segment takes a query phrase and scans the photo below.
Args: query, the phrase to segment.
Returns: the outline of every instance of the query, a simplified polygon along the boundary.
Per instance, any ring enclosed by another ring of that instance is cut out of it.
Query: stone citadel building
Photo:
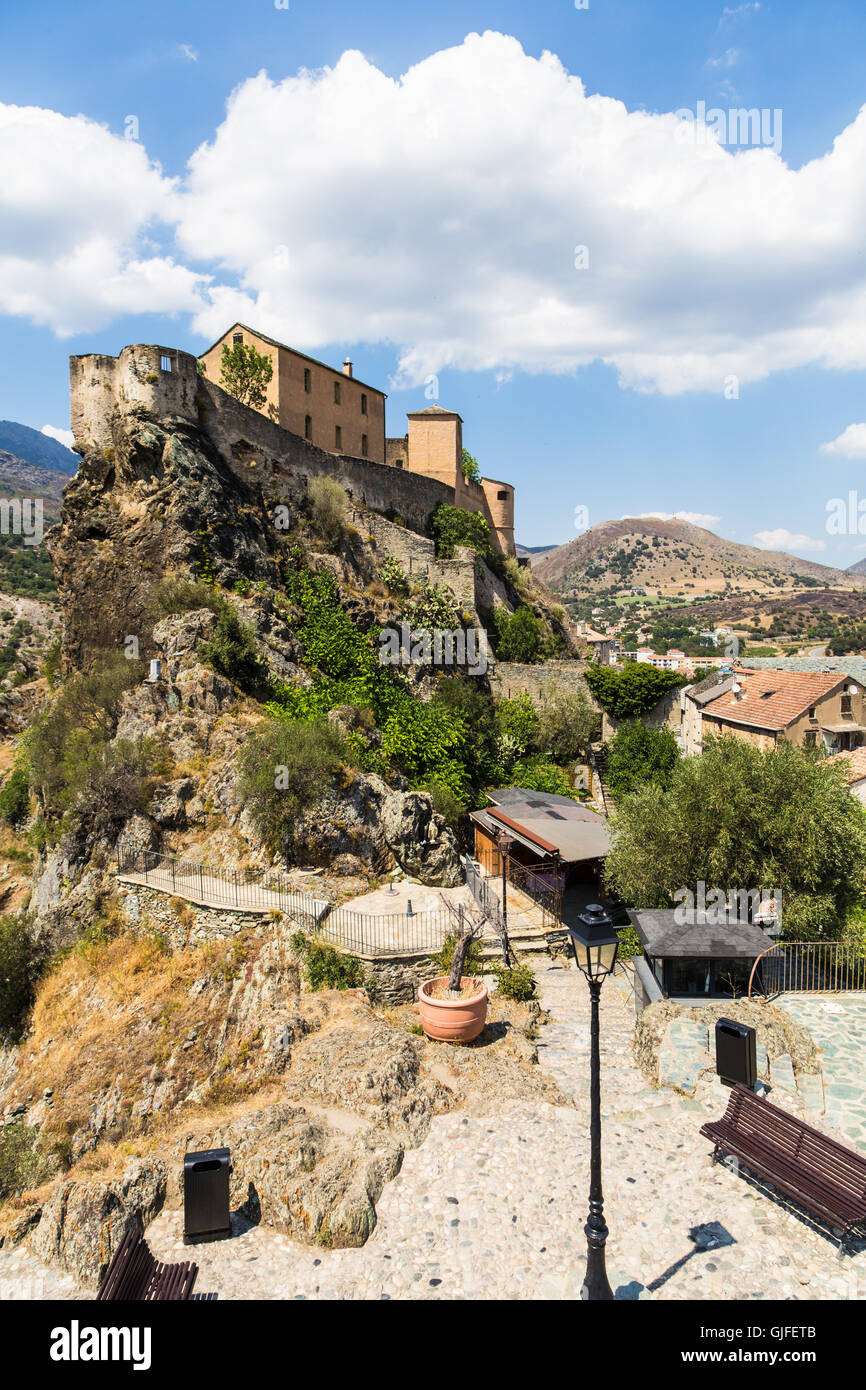
[[[274,371],[261,412],[277,425],[322,450],[343,457],[368,460],[439,481],[454,492],[453,504],[486,517],[495,544],[504,554],[514,555],[514,488],[508,483],[483,477],[478,483],[462,475],[462,420],[459,414],[436,405],[408,414],[408,430],[402,438],[386,437],[385,393],[355,378],[352,362],[347,358],[340,371],[244,325],[236,322],[200,358],[207,380],[220,383],[222,348],[238,343],[249,345],[270,358]]]

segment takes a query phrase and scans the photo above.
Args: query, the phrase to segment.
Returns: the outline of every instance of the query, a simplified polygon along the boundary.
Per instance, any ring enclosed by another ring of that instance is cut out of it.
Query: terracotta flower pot
[[[463,977],[462,986],[477,985],[477,993],[456,999],[432,998],[430,992],[432,988],[445,982],[448,977],[439,977],[421,984],[418,994],[421,1022],[426,1035],[433,1040],[467,1042],[478,1036],[485,1025],[488,1003],[488,991],[486,985],[470,977]]]

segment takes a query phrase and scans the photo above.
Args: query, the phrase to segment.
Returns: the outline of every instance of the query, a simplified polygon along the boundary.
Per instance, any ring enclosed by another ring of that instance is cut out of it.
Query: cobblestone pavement
[[[863,1067],[866,1056],[866,994],[859,992],[839,995],[785,994],[779,1003],[808,1029],[821,1052],[824,1077],[824,1106],[827,1119],[835,1126],[844,1142],[866,1154],[866,1072]]]
[[[196,1248],[199,1295],[230,1299],[571,1299],[579,1296],[585,1256],[584,1223],[588,1188],[588,989],[576,970],[542,957],[535,963],[543,1005],[553,1017],[540,1033],[540,1064],[552,1070],[575,1108],[516,1101],[492,1115],[460,1111],[435,1119],[425,1144],[407,1154],[400,1174],[381,1196],[376,1231],[364,1248],[332,1252],[301,1245],[265,1227],[239,1229],[233,1239]],[[631,1058],[632,1012],[615,980],[602,990],[603,1139],[609,1275],[619,1297],[667,1299],[866,1298],[866,1246],[843,1258],[835,1244],[746,1178],[710,1161],[710,1145],[697,1133],[705,1118],[721,1114],[728,1096],[718,1082],[701,1082],[694,1101],[648,1086]],[[154,1252],[162,1259],[191,1258],[181,1242],[181,1212],[164,1211],[147,1232]],[[23,1252],[10,1253],[22,1278],[45,1272]]]

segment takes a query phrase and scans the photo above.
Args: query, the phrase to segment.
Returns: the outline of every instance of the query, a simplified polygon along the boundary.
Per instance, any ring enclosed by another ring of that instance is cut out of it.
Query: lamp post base
[[[606,1226],[601,1232],[587,1224],[585,1228],[588,1244],[586,1272],[580,1295],[582,1301],[613,1301],[615,1297],[608,1280],[606,1272],[604,1244],[607,1234]]]

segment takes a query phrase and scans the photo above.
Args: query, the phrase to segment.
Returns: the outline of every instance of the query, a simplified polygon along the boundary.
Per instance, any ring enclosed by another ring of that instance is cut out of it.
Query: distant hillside
[[[50,558],[45,544],[26,545],[22,536],[10,533],[0,535],[0,589],[4,594],[21,596],[50,602],[56,598],[57,590]],[[67,473],[44,468],[0,448],[0,499],[15,498],[42,501],[43,526],[45,530],[60,521],[63,487],[71,481]]]
[[[782,589],[818,586],[848,589],[866,587],[866,572],[859,578],[857,569],[842,571],[781,552],[769,551],[727,540],[685,521],[653,518],[626,518],[599,524],[555,550],[533,559],[533,572],[551,588],[568,597],[570,593],[586,595],[607,590],[645,589],[649,596],[697,598],[747,593],[770,595]]]
[[[44,468],[72,475],[76,473],[79,461],[78,456],[56,440],[30,427],[12,421],[0,421],[0,451],[7,451],[21,459]]]
[[[846,572],[851,573],[866,573],[866,557],[849,566]]]
[[[518,557],[533,556],[539,556],[551,553],[554,550],[558,548],[554,545],[528,547],[516,542],[515,549]]]

